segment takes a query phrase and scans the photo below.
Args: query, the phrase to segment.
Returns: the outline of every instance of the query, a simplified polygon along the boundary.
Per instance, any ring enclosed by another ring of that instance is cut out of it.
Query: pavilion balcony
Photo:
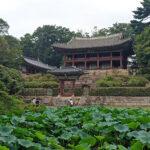
[[[101,57],[93,57],[81,58],[67,59],[65,59],[65,62],[80,61],[98,61],[96,60],[101,61],[114,60],[116,60],[125,59],[121,56],[110,56],[104,57],[105,56]]]

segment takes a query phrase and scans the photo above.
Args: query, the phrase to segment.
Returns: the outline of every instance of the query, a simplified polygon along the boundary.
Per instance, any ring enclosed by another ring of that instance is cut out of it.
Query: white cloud
[[[0,17],[7,21],[10,26],[10,33],[18,37],[22,36],[26,33],[31,33],[39,26],[46,24],[54,24],[63,26],[68,27],[72,30],[82,29],[84,31],[90,32],[94,26],[100,27],[98,28],[111,26],[114,22],[129,22],[133,16],[132,11],[136,9],[140,4],[140,0],[0,0]]]

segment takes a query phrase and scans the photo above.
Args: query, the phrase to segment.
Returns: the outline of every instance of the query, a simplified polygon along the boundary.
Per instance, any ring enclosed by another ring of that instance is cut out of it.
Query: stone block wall
[[[46,96],[48,97],[43,96],[41,97],[37,97],[41,99],[40,103],[45,104],[49,106],[54,106],[58,107],[61,106],[65,106],[70,105],[69,99],[70,100],[72,100],[75,107],[76,106],[80,106],[97,105],[109,106],[122,107],[150,107],[150,97],[136,97],[118,96],[92,96],[74,97],[58,97]],[[32,97],[25,97],[25,101],[30,99],[31,100],[34,98]]]

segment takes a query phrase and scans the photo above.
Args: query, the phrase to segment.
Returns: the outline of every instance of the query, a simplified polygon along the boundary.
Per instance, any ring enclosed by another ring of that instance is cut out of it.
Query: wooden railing
[[[79,58],[69,59],[65,59],[65,62],[80,61],[97,61],[97,60],[101,61],[105,60],[103,61],[108,60],[119,60],[124,58],[121,56],[108,56],[106,57],[93,57]]]

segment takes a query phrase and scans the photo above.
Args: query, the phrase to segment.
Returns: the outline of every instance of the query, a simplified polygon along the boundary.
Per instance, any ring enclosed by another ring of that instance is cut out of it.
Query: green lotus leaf
[[[1,146],[0,144],[0,150],[8,150],[10,149],[5,146]]]
[[[127,124],[129,128],[134,129],[135,129],[141,124],[138,122],[131,122]]]
[[[140,141],[136,141],[135,143],[131,145],[131,150],[143,150],[143,146],[144,147],[142,143]]]
[[[36,145],[32,142],[28,140],[22,139],[18,139],[18,143],[22,146],[26,148],[27,148],[35,146]]]
[[[136,138],[140,140],[143,144],[150,144],[150,132],[143,131],[139,131],[138,134],[138,136]]]
[[[93,146],[96,144],[96,138],[91,136],[87,136],[87,137],[82,138],[79,143],[82,144],[86,143],[87,144]]]
[[[25,121],[25,116],[20,117],[14,116],[13,116],[11,120],[11,122],[13,125],[17,125],[19,123],[24,123]]]
[[[108,150],[116,150],[117,148],[117,146],[113,144],[109,144],[105,146],[105,149]]]
[[[105,139],[105,136],[102,136],[98,135],[100,136],[95,136],[96,139],[101,142],[102,141]]]
[[[127,132],[127,136],[132,137],[137,137],[138,135],[138,131],[133,131],[128,133]]]
[[[88,144],[84,143],[85,144],[80,144],[75,146],[73,150],[90,150],[90,146]]]
[[[127,148],[122,145],[118,145],[118,150],[129,150]]]
[[[10,136],[2,136],[0,137],[0,141],[2,141],[2,142],[10,144],[11,143],[15,143],[16,141],[16,137],[12,135],[8,135]]]
[[[39,140],[44,141],[46,137],[42,132],[38,131],[34,133],[36,134],[35,135]]]
[[[150,129],[150,123],[145,123],[147,124],[141,124],[140,127],[141,129],[146,130]]]
[[[125,132],[129,131],[129,130],[128,126],[119,124],[114,126],[115,130],[121,132]]]
[[[0,126],[0,135],[5,136],[9,136],[13,130],[13,128],[9,126]]]

